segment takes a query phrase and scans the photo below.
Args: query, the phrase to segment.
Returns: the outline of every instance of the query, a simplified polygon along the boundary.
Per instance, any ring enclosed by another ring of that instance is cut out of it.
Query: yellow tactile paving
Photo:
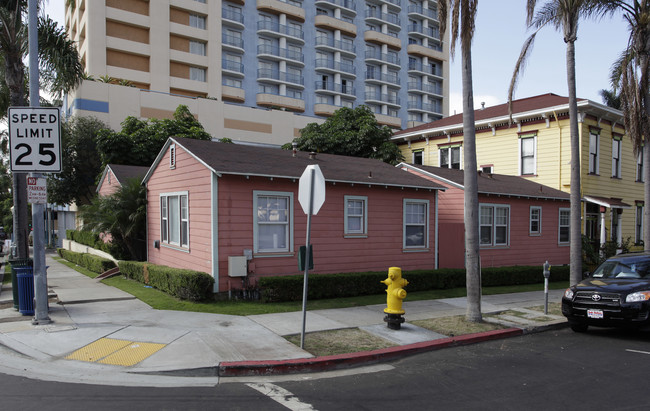
[[[79,349],[65,357],[66,359],[83,361],[88,362],[96,362],[106,364],[126,366],[132,366],[142,361],[161,349],[167,345],[165,344],[137,342],[106,338],[102,338],[94,342]]]
[[[95,362],[128,345],[131,344],[131,341],[121,340],[106,338],[102,338],[75,351],[67,356],[66,359],[76,360],[90,362]]]
[[[99,361],[99,363],[126,366],[132,366],[142,361],[164,347],[165,347],[165,344],[138,342],[134,342],[129,345],[109,355],[105,358]]]

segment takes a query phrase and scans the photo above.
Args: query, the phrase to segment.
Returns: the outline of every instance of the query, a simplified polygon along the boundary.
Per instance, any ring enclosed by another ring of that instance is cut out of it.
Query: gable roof
[[[520,99],[512,101],[512,118],[515,123],[535,118],[546,118],[568,112],[569,98],[551,93]],[[463,124],[462,113],[460,113],[418,126],[395,132],[391,139],[405,141],[412,137],[420,138],[424,134],[434,136],[456,131],[462,131]],[[475,124],[477,129],[510,124],[508,103],[497,105],[474,110]],[[613,108],[585,99],[578,98],[578,109],[583,112],[587,111],[591,114],[613,121],[618,121],[622,124],[622,112]]]
[[[141,166],[124,165],[112,164],[108,164],[104,169],[101,179],[96,191],[99,192],[105,179],[108,172],[111,171],[120,185],[126,182],[128,179],[135,178],[142,180],[142,179],[147,173],[149,167]]]
[[[256,176],[292,179],[299,179],[308,165],[318,164],[327,182],[353,183],[381,186],[388,186],[434,190],[444,190],[444,187],[413,174],[406,173],[380,160],[319,153],[311,160],[310,153],[298,151],[294,157],[291,150],[208,141],[182,138],[169,138],[156,160],[143,180],[146,183],[169,146],[174,143],[189,153],[213,172],[220,176],[228,174],[233,175]]]
[[[522,197],[530,198],[569,201],[570,194],[535,182],[522,177],[516,176],[497,174],[493,174],[478,172],[478,176],[477,181],[479,194]],[[464,170],[417,165],[402,163],[397,167],[421,173],[437,180],[451,185],[464,190]]]

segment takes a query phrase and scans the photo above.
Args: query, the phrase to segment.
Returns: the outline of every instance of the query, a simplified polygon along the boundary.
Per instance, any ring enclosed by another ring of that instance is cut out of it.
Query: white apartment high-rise
[[[449,95],[449,43],[440,36],[436,1],[424,0],[232,0],[76,0],[76,8],[66,8],[66,28],[71,38],[77,42],[85,70],[95,81],[87,80],[68,96],[65,109],[68,114],[92,115],[107,122],[115,129],[126,116],[166,118],[181,104],[186,104],[213,137],[277,145],[291,141],[307,123],[323,120],[339,108],[366,104],[371,108],[380,123],[398,129],[433,121],[448,115]]]

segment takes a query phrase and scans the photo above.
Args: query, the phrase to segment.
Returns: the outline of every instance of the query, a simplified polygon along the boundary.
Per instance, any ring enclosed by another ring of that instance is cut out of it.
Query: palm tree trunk
[[[475,135],[475,125],[472,76],[471,47],[463,45],[462,50],[463,58],[462,65],[463,119],[464,175],[464,221],[465,229],[467,305],[466,314],[466,321],[477,322],[482,322],[481,305],[481,278],[479,244],[479,215],[476,148]]]
[[[28,238],[28,214],[26,174],[14,172],[12,189],[14,209],[13,214],[14,236],[13,241],[16,246],[16,258],[23,259],[29,257]],[[22,59],[12,53],[7,53],[5,57],[6,71],[5,75],[7,85],[10,91],[10,96],[11,106],[26,106],[26,102],[24,96],[24,70]]]
[[[643,164],[643,176],[641,177],[643,180],[643,250],[650,250],[650,141],[647,136],[643,136],[644,142],[643,147],[641,152]],[[647,38],[645,46],[646,53],[641,55],[641,67],[648,67],[650,56],[650,37]],[[646,116],[650,119],[650,89],[646,89],[643,94],[643,107],[645,108]],[[645,73],[641,75],[641,79],[648,75]],[[646,83],[642,81],[641,84]]]
[[[580,149],[580,137],[578,128],[575,65],[575,40],[569,40],[566,44],[566,63],[569,100],[570,132],[571,159],[570,192],[570,208],[571,212],[570,229],[570,284],[573,285],[582,280],[582,252],[581,229],[581,179],[580,168],[581,164]]]

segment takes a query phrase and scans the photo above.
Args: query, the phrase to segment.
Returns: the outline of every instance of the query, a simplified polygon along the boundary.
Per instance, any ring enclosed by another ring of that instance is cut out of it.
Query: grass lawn
[[[233,315],[248,315],[300,311],[302,307],[302,301],[274,303],[264,303],[257,301],[222,301],[192,302],[179,299],[135,281],[126,279],[120,275],[102,281],[107,284],[127,292],[156,309],[213,313]],[[386,305],[386,294],[333,299],[307,301],[307,309],[311,310],[354,307],[379,304]],[[466,295],[466,288],[455,288],[444,290],[434,290],[408,293],[406,301],[428,300],[446,298],[462,297]],[[483,295],[501,294],[518,292],[535,291],[543,292],[543,278],[539,284],[497,287],[483,287]],[[53,257],[58,261],[94,279],[98,274],[85,269],[58,257]],[[568,287],[568,282],[549,283],[549,289],[563,289]]]

